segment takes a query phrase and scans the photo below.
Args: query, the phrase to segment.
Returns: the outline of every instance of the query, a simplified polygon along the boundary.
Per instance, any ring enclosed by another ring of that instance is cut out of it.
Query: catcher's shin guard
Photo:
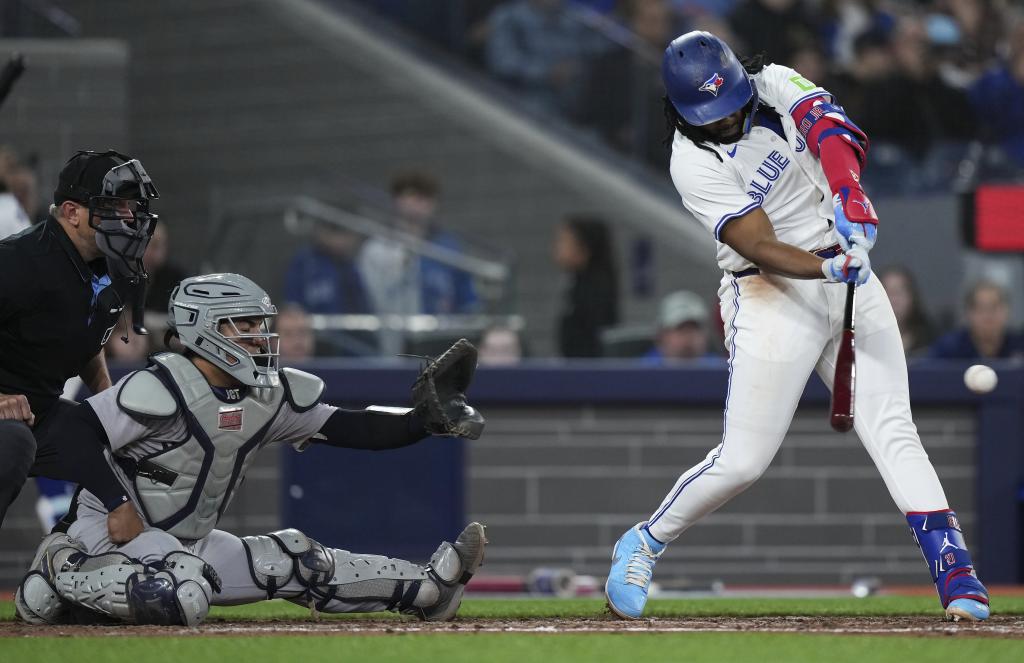
[[[296,529],[284,529],[265,535],[242,537],[253,582],[271,598],[278,597],[325,612],[370,612],[386,610],[404,612],[410,612],[437,604],[440,592],[428,573],[429,569],[404,560],[377,555],[359,554],[324,546]]]
[[[907,514],[907,521],[927,563],[947,619],[957,621],[964,619],[975,621],[986,619],[989,615],[989,597],[986,589],[977,576],[956,515],[951,509],[931,512],[912,512]]]

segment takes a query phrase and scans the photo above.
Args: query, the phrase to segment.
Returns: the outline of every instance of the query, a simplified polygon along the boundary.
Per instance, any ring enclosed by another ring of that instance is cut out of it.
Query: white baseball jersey
[[[755,126],[736,143],[725,145],[704,143],[713,153],[699,147],[676,131],[673,143],[670,173],[684,205],[714,236],[717,242],[717,261],[724,270],[738,271],[752,264],[720,240],[725,225],[760,206],[766,212],[780,241],[808,250],[823,248],[836,243],[830,189],[818,161],[809,151],[790,114],[801,101],[814,96],[830,96],[824,89],[808,81],[790,68],[772,64],[753,77],[761,102],[775,109],[781,117],[783,137],[767,126]]]
[[[699,148],[677,132],[669,168],[684,205],[718,239],[717,261],[724,270],[719,292],[730,369],[722,442],[682,475],[647,521],[647,528],[658,541],[668,542],[753,483],[767,469],[785,437],[810,373],[814,370],[831,390],[847,286],[818,279],[795,279],[765,272],[736,276],[752,264],[720,241],[723,226],[757,207],[763,207],[780,241],[811,251],[836,244],[829,186],[817,158],[809,152],[790,113],[802,100],[827,93],[789,68],[770,64],[754,78],[761,100],[779,113],[782,127],[756,126],[737,143]],[[878,468],[896,504],[904,512],[948,510],[945,494],[924,450],[911,417],[905,358],[896,318],[877,277],[858,287],[855,430]]]

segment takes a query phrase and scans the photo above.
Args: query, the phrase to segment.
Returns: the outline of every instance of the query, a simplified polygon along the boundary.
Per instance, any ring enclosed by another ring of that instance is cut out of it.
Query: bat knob
[[[838,432],[849,432],[853,427],[854,419],[852,415],[835,413],[831,415],[830,420],[831,427]]]

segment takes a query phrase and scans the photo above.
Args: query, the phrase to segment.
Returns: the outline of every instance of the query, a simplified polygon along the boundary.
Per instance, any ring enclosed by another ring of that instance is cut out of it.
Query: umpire
[[[156,216],[149,213],[149,202],[159,195],[140,161],[119,153],[80,151],[69,159],[60,173],[49,216],[44,222],[0,241],[0,524],[29,474],[77,482],[101,498],[110,513],[107,524],[112,542],[130,541],[143,527],[125,491],[106,462],[101,447],[78,444],[69,445],[48,434],[62,413],[75,404],[60,398],[65,380],[78,374],[94,394],[112,386],[102,347],[109,339],[125,305],[144,294],[145,273],[140,260],[156,223]]]

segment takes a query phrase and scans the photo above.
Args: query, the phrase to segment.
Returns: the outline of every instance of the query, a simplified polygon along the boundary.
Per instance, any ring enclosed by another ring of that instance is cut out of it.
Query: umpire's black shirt
[[[0,394],[25,394],[39,424],[59,397],[67,379],[80,374],[84,367],[100,350],[111,334],[123,307],[122,300],[107,276],[105,258],[85,262],[59,222],[51,217],[44,222],[0,241]]]

